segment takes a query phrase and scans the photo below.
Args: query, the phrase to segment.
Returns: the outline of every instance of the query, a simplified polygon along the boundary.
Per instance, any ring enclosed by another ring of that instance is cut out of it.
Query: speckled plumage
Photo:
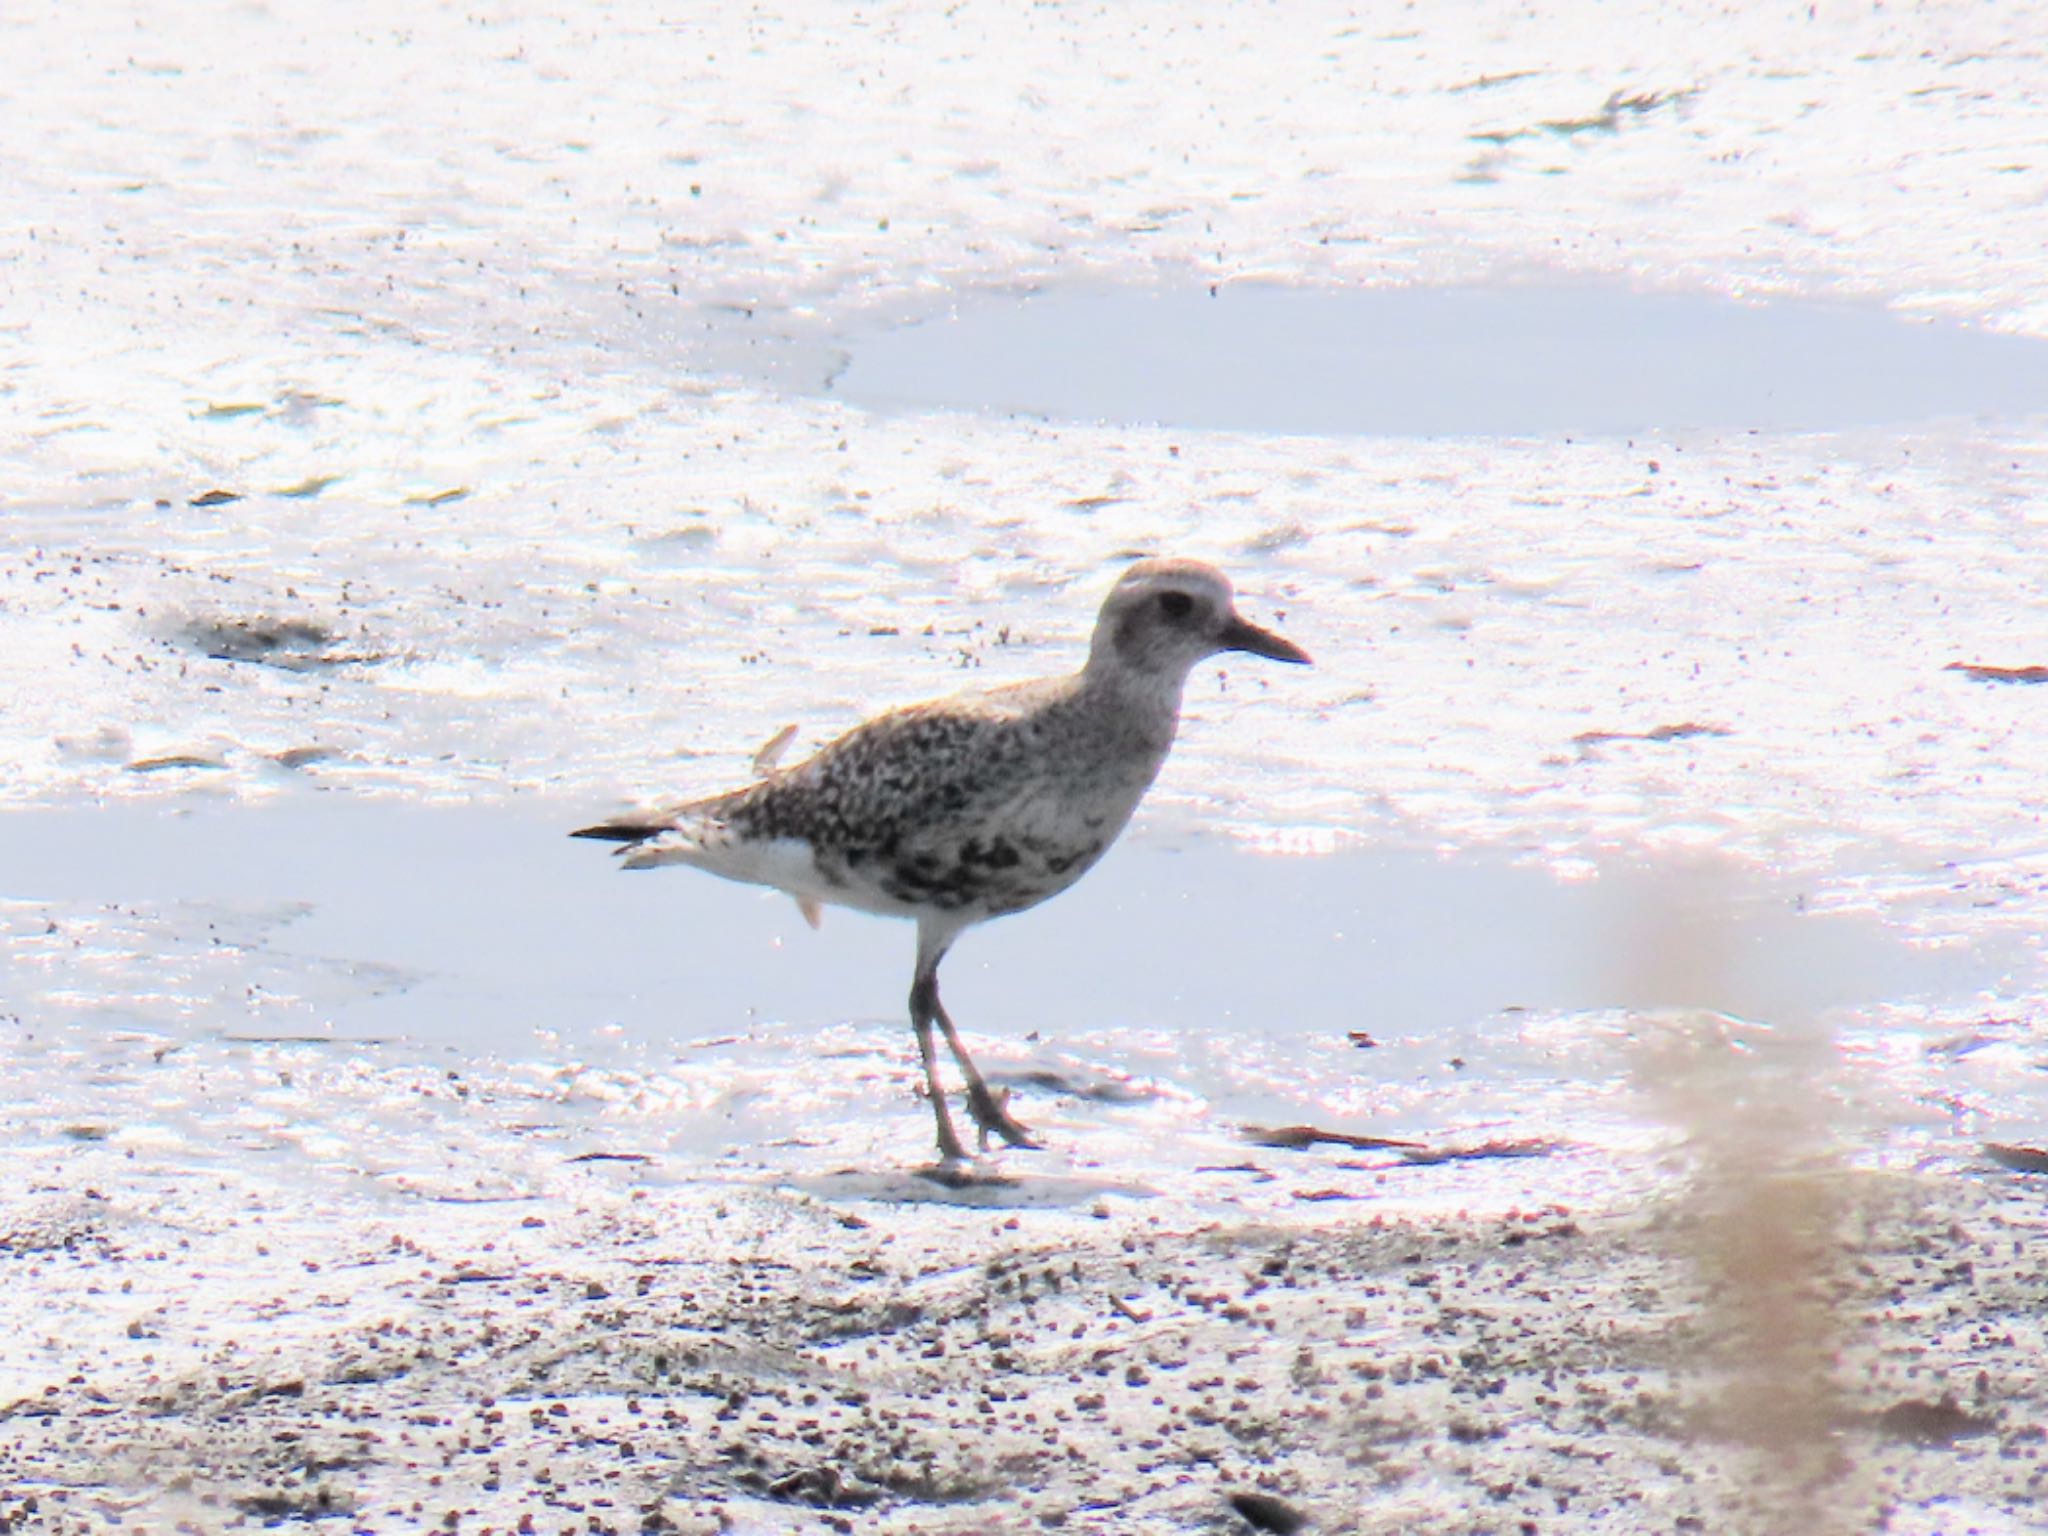
[[[981,1129],[1029,1146],[1028,1135],[980,1080],[937,998],[937,963],[960,932],[975,922],[1027,909],[1075,883],[1121,832],[1164,761],[1174,739],[1183,684],[1192,665],[1221,650],[1240,649],[1291,662],[1308,660],[1295,646],[1238,618],[1222,573],[1192,560],[1150,560],[1127,569],[1103,606],[1085,667],[1069,676],[970,692],[892,711],[853,729],[799,765],[733,791],[582,829],[576,835],[619,841],[629,869],[676,863],[789,891],[810,914],[820,902],[918,920],[920,949],[911,1003],[946,1158],[964,1157],[939,1088],[929,1029],[939,1022],[967,1079],[970,1106]]]
[[[897,710],[848,733],[797,767],[753,785],[668,812],[673,830],[652,837],[627,855],[631,867],[681,861],[740,879],[750,879],[749,850],[787,838],[807,843],[815,868],[798,894],[887,915],[917,916],[932,907],[968,922],[1025,909],[1077,880],[1124,826],[1171,745],[1171,718],[1142,727],[1065,678],[972,694]]]

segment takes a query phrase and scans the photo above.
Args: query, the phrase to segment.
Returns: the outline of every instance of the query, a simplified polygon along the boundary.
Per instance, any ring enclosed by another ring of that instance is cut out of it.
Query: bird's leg
[[[929,994],[930,1006],[966,1081],[969,1108],[979,1130],[981,1146],[986,1149],[989,1133],[994,1132],[1011,1146],[1036,1149],[1042,1146],[1026,1128],[1007,1111],[1007,1092],[1000,1097],[991,1091],[966,1050],[953,1023],[939,999],[934,967]]]
[[[937,1145],[942,1160],[949,1163],[966,1162],[967,1154],[953,1126],[940,1079],[933,1035],[934,1018],[938,1015],[935,972],[919,972],[910,995],[910,1009],[927,1079],[928,1093],[934,1109],[937,1129]]]

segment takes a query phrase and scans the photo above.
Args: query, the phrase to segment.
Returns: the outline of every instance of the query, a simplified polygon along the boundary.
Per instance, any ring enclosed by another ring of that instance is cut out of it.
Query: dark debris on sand
[[[1813,1467],[1753,1439],[1713,1406],[1728,1341],[1714,1336],[1683,1226],[1636,1198],[1469,1215],[1406,1215],[1361,1201],[1233,1221],[1134,1199],[1090,1209],[827,1201],[786,1189],[629,1188],[582,1166],[553,1198],[339,1218],[240,1187],[215,1219],[164,1221],[166,1191],[141,1181],[42,1209],[0,1254],[17,1301],[46,1317],[10,1362],[10,1396],[0,1403],[0,1526],[96,1533],[112,1510],[145,1529],[317,1524],[366,1531],[852,1531],[961,1536],[996,1531],[1636,1532],[1653,1504],[1661,1529],[1776,1530]],[[2040,1217],[2024,1176],[1991,1190],[1962,1179],[1877,1185],[1828,1284],[1842,1313],[1872,1320],[1841,1340],[1837,1415],[1816,1443],[1844,1532],[1937,1497],[2020,1511],[2048,1497],[2041,1336],[2048,1289],[2027,1239]]]

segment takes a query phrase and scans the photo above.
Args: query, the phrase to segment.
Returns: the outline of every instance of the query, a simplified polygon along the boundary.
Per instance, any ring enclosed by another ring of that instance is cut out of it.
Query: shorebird
[[[972,691],[887,712],[847,732],[795,767],[776,772],[773,763],[790,732],[779,733],[755,760],[764,777],[746,787],[579,829],[570,835],[618,842],[628,870],[682,863],[733,880],[775,887],[793,896],[814,925],[821,902],[916,920],[918,945],[908,1006],[936,1119],[938,1151],[948,1166],[967,1161],[942,1089],[933,1032],[937,1025],[959,1067],[983,1150],[992,1132],[1014,1147],[1038,1146],[977,1070],[939,996],[938,966],[956,939],[972,924],[1028,909],[1069,887],[1094,865],[1125,826],[1168,755],[1176,732],[1184,683],[1193,666],[1221,652],[1240,651],[1284,662],[1307,663],[1306,651],[1237,614],[1229,581],[1214,567],[1187,559],[1146,559],[1123,571],[1101,608],[1084,667],[1070,675]]]

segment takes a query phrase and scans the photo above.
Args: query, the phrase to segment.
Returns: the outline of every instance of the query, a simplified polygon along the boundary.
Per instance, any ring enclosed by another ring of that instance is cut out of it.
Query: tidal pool
[[[1256,282],[1117,288],[1060,285],[1037,291],[963,293],[944,313],[902,325],[852,331],[830,388],[843,399],[878,410],[973,410],[1031,417],[1297,435],[1538,437],[1699,430],[1806,432],[1951,418],[2034,416],[2048,410],[2048,342],[1855,303],[1807,298],[1750,299],[1557,281],[1465,287],[1305,287]]]

